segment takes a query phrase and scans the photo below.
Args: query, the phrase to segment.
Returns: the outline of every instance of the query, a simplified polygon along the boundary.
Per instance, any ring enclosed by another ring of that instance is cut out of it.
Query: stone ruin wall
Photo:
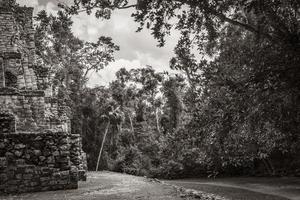
[[[77,145],[71,141],[70,137],[64,133],[56,132],[42,132],[36,133],[25,132],[21,133],[10,133],[0,134],[0,191],[7,193],[26,192],[43,191],[47,190],[66,189],[78,188],[78,168],[71,165],[71,156],[70,149]]]
[[[34,65],[35,55],[34,34],[34,30],[32,26],[32,16],[33,8],[23,8],[21,13],[20,19],[23,19],[22,23],[15,20],[16,14],[9,11],[1,10],[0,21],[0,28],[1,32],[0,37],[0,53],[4,54],[0,60],[0,64],[6,66],[6,69],[11,75],[16,77],[17,79],[16,83],[9,83],[14,87],[16,86],[21,89],[38,89],[36,77],[33,69]],[[4,74],[2,66],[0,70],[1,79],[1,83],[3,86]]]
[[[1,8],[2,0],[0,0],[0,193],[12,193],[38,191],[78,188],[78,180],[86,180],[86,157],[82,150],[81,139],[80,135],[70,133],[70,121],[67,107],[51,96],[51,88],[47,87],[48,76],[47,75],[47,69],[43,66],[37,66],[35,61],[34,30],[32,26],[32,8],[21,8],[17,14],[21,15],[22,22],[16,21],[16,14]]]

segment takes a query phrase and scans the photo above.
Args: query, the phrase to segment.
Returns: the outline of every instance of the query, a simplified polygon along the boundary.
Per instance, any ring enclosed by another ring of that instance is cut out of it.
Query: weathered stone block
[[[11,159],[15,158],[14,157],[14,154],[10,152],[6,152],[5,155],[8,160]]]
[[[7,184],[10,185],[15,186],[20,184],[20,180],[8,180]]]
[[[6,144],[5,143],[0,141],[0,149],[4,149],[6,146]]]
[[[17,166],[21,165],[25,165],[25,160],[23,159],[18,159],[16,160],[16,164]]]
[[[70,147],[68,146],[70,145],[62,145],[61,147],[60,145],[60,150],[63,151],[68,151]]]
[[[78,170],[78,179],[81,181],[86,181],[87,179],[87,177],[86,170]]]
[[[15,176],[15,173],[16,169],[14,168],[10,168],[12,169],[6,169],[6,172],[5,170],[8,180],[13,180]]]
[[[24,144],[16,144],[14,148],[17,149],[22,149],[26,147]]]
[[[41,161],[45,161],[46,159],[46,157],[44,156],[39,156],[39,160]]]
[[[36,172],[36,167],[32,165],[27,165],[23,168],[25,168],[24,171],[24,173],[29,174],[34,174],[32,173]]]
[[[41,176],[40,181],[41,186],[49,186],[51,179],[50,177],[42,177]]]
[[[68,180],[59,180],[58,179],[57,184],[62,185],[67,185],[69,183]]]
[[[16,174],[15,177],[17,180],[21,180],[23,177],[23,175],[21,174]]]
[[[70,152],[68,151],[60,151],[60,155],[63,156],[69,156],[70,154]]]
[[[24,174],[23,177],[23,179],[27,180],[31,180],[33,178],[33,174]]]
[[[54,156],[59,156],[60,155],[59,151],[55,151],[51,154]]]
[[[35,181],[32,181],[30,184],[31,187],[34,187],[39,185],[39,182]]]
[[[2,173],[0,175],[0,185],[5,183],[8,179],[7,175],[8,174]]]
[[[68,170],[64,171],[61,171],[60,174],[60,178],[63,179],[68,179],[69,175],[70,175],[70,171]]]
[[[47,158],[47,163],[50,164],[54,164],[55,163],[55,159],[54,156],[51,156]]]
[[[36,150],[33,151],[35,156],[40,156],[41,155],[41,151],[36,149]]]
[[[8,163],[6,157],[0,157],[0,169],[3,169],[7,167]]]
[[[21,157],[23,153],[21,152],[23,151],[15,151],[14,154],[16,157]]]

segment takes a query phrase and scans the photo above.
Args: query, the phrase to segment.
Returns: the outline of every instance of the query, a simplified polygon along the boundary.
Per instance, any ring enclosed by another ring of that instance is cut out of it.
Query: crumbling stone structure
[[[78,188],[78,180],[85,180],[86,162],[85,155],[82,150],[80,135],[71,134],[70,127],[70,121],[67,107],[61,103],[51,95],[51,89],[48,85],[48,68],[37,64],[35,51],[34,34],[32,23],[33,8],[21,7],[17,12],[7,9],[4,5],[8,2],[5,0],[0,0],[0,193],[13,193]]]

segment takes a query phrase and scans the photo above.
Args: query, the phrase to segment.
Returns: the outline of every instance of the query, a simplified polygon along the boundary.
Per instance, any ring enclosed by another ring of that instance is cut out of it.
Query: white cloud
[[[131,31],[132,25],[132,21],[134,21],[130,18],[130,14],[129,10],[125,10],[117,12],[112,16],[112,17],[110,21],[112,22],[109,22],[113,25],[113,29],[116,31],[122,31],[122,33],[126,32],[127,33]]]
[[[38,0],[17,0],[17,3],[21,4],[19,5],[30,7],[34,7],[35,8],[39,5]]]
[[[144,67],[139,60],[133,60],[119,59],[114,62],[110,63],[108,66],[101,70],[97,73],[95,72],[91,72],[93,73],[89,74],[89,79],[88,86],[93,87],[99,85],[106,85],[110,82],[115,79],[115,73],[120,69],[124,67],[128,70],[136,68],[139,68]]]
[[[53,2],[48,2],[46,6],[44,7],[45,6],[40,6],[40,8],[38,9],[42,10],[43,9],[47,11],[47,13],[51,13],[51,14],[55,15],[58,9],[56,5],[57,4],[51,3]]]
[[[132,9],[126,9],[124,10],[117,10],[113,12],[110,20],[103,20],[95,18],[94,14],[88,15],[85,13],[81,13],[72,17],[74,22],[72,28],[74,35],[85,41],[90,41],[95,42],[101,36],[107,36],[112,37],[114,43],[120,46],[120,51],[115,53],[115,57],[116,61],[112,63],[107,67],[99,72],[97,76],[96,72],[91,76],[91,80],[89,81],[89,85],[101,85],[106,84],[115,78],[115,74],[121,67],[125,67],[128,69],[149,65],[159,71],[169,70],[169,60],[174,55],[173,50],[179,37],[179,31],[172,31],[171,36],[168,37],[165,47],[161,48],[157,47],[158,42],[154,39],[149,30],[144,30],[140,32],[136,33],[138,25],[131,17]],[[36,14],[41,10],[45,10],[49,13],[55,14],[58,10],[57,5],[58,2],[65,2],[66,3],[73,0],[18,0],[16,1],[22,5],[30,6],[35,8],[34,13]]]
[[[80,14],[73,17],[73,22],[72,31],[75,33],[73,34],[83,40],[87,41],[91,41],[95,42],[101,35],[102,29],[103,29],[105,25],[105,21],[101,20],[97,20],[94,15],[88,15],[84,13],[80,13]]]
[[[139,60],[145,67],[145,65],[149,65],[153,67],[154,69],[158,71],[162,71],[169,70],[168,65],[169,67],[168,60],[169,59],[165,59],[162,54],[162,57],[154,57],[149,53],[147,53],[139,52],[137,50],[136,54],[137,60]]]
[[[116,78],[115,73],[120,69],[124,67],[128,70],[133,69],[146,67],[148,65],[152,66],[155,70],[159,72],[168,71],[172,73],[176,72],[165,66],[169,66],[165,64],[165,60],[156,59],[146,54],[138,54],[138,58],[133,60],[119,59],[114,62],[110,63],[108,66],[101,70],[97,73],[96,72],[92,72],[89,76],[89,80],[88,85],[89,87],[93,87],[99,85],[107,85]]]
[[[45,5],[41,5],[38,0],[17,0],[16,2],[20,4],[20,6],[33,7],[34,9],[34,14],[36,14],[40,11],[42,10],[46,10],[48,14],[49,13],[53,14],[55,15],[57,11],[58,8],[57,7],[55,3],[51,2],[49,2]]]

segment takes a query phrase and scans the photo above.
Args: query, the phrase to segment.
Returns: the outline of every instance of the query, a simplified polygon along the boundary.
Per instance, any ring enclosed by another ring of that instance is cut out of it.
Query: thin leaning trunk
[[[272,162],[270,159],[266,159],[267,162],[270,167],[271,171],[272,171],[272,175],[275,175],[276,173],[276,171]]]
[[[269,175],[272,175],[273,173],[273,171],[268,162],[266,159],[262,159],[264,165]]]
[[[98,171],[98,167],[99,167],[100,160],[104,145],[105,141],[108,131],[110,125],[110,121],[109,121],[106,127],[104,136],[102,142],[98,157],[96,168],[96,171]]]
[[[131,127],[131,131],[134,132],[133,124],[132,119],[130,115],[131,114],[128,115],[129,117]]]
[[[159,120],[158,113],[158,109],[157,107],[155,114],[156,118],[156,122],[157,130],[159,134],[161,133],[159,125]]]
[[[2,73],[2,87],[5,87],[5,68],[4,59],[2,58],[0,58],[1,67]]]

